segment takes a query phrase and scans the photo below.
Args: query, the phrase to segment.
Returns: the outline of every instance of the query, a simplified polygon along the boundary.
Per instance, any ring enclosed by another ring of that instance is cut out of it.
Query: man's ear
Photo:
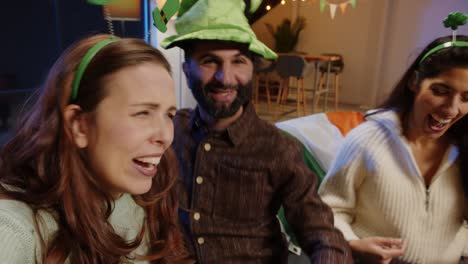
[[[89,127],[88,120],[85,115],[80,106],[73,104],[71,104],[65,107],[64,114],[64,118],[65,126],[69,136],[78,148],[84,148],[88,146],[89,138],[88,140]]]
[[[412,92],[417,93],[419,89],[419,84],[418,86],[419,80],[419,73],[418,71],[414,71],[410,79],[409,78],[408,86]]]

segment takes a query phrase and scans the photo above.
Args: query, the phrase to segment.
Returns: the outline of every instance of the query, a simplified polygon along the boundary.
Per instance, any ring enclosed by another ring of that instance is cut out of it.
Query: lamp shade
[[[140,8],[141,10],[140,0],[116,0],[111,3],[112,4],[105,5],[105,8],[109,11],[111,20],[132,21],[136,21],[140,20]]]

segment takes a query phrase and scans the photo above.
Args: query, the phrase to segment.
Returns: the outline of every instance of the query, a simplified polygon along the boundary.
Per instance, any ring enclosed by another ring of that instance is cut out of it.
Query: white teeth
[[[451,122],[452,119],[443,119],[433,116],[432,117],[433,119],[442,124],[446,124],[450,122]]]
[[[155,165],[151,164],[147,164],[149,165],[145,167],[143,167],[144,169],[152,171],[154,169]]]
[[[138,159],[138,161],[150,164],[154,166],[159,164],[161,158],[159,157],[145,157],[141,158],[136,158],[137,161]]]

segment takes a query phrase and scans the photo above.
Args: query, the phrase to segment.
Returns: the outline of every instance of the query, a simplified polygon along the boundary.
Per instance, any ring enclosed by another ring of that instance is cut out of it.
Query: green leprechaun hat
[[[195,40],[216,40],[243,43],[247,45],[249,50],[267,59],[276,59],[278,55],[260,41],[257,38],[250,26],[247,19],[244,14],[245,4],[243,0],[200,0],[196,1],[192,0],[183,0],[180,5],[179,16],[175,22],[175,26],[177,34],[164,39],[161,43],[162,47],[167,49],[176,46],[180,46],[184,41]],[[260,1],[255,1],[250,10],[251,11],[259,6]]]

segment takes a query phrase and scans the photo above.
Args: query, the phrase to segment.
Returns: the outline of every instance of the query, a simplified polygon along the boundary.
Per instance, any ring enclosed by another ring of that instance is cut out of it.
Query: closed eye
[[[248,60],[247,58],[243,56],[240,56],[235,59],[233,61],[234,64],[245,64],[249,61]]]
[[[200,59],[200,64],[203,65],[217,64],[219,63],[218,60],[215,59],[211,57],[207,57],[203,58],[201,61]]]
[[[466,95],[462,95],[461,101],[464,103],[468,102],[468,95],[464,94]]]
[[[140,111],[133,114],[132,116],[146,116],[150,114],[149,111],[145,110],[144,111]]]
[[[434,95],[439,96],[449,95],[450,92],[448,87],[447,87],[440,85],[434,85],[431,87],[431,91],[432,91]]]

